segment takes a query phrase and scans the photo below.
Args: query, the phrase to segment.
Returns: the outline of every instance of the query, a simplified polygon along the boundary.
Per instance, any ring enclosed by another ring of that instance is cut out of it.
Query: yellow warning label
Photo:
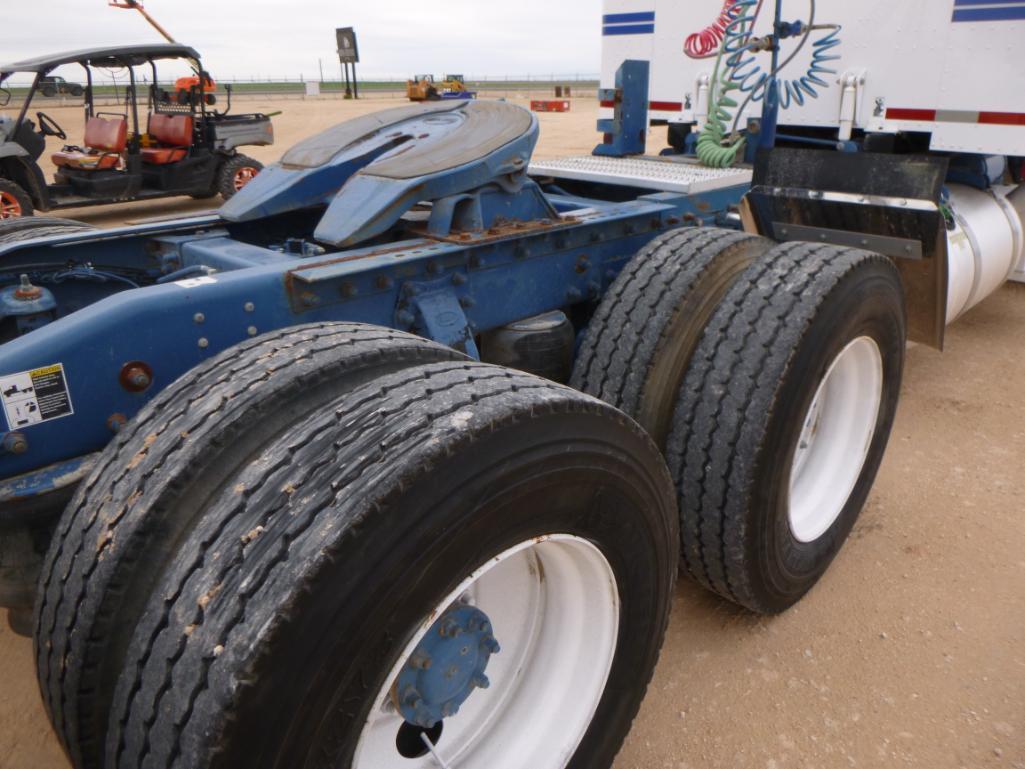
[[[33,370],[0,376],[0,400],[7,423],[8,430],[16,430],[73,414],[68,384],[62,364],[58,363]]]

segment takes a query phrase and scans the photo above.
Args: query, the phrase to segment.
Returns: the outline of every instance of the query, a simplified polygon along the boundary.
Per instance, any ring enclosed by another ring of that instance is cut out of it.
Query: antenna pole
[[[179,44],[144,8],[141,0],[109,0],[109,6],[124,9],[133,9],[139,12],[146,20],[153,27],[171,44]]]

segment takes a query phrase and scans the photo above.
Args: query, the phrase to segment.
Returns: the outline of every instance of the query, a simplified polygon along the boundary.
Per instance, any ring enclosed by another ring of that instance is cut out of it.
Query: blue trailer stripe
[[[603,24],[609,24],[631,23],[644,22],[655,22],[655,11],[650,12],[642,12],[609,14],[603,15]]]
[[[983,8],[974,8],[955,10],[953,16],[953,22],[1009,21],[1018,20],[1025,20],[1025,5],[1008,6],[1000,8],[987,7]]]
[[[981,6],[1014,5],[1025,5],[1025,1],[1021,0],[955,0],[955,7]]]
[[[607,26],[603,28],[603,36],[622,35],[629,35],[650,34],[654,33],[654,24],[635,24],[631,25]]]

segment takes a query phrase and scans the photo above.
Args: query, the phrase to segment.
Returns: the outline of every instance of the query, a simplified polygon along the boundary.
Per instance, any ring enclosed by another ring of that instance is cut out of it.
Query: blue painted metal
[[[23,334],[47,324],[55,318],[57,305],[54,295],[47,288],[32,285],[27,274],[22,274],[19,279],[19,284],[8,286],[0,290],[0,320],[11,317],[15,320],[19,333]]]
[[[627,35],[653,34],[655,28],[654,24],[656,16],[654,10],[644,12],[635,12],[604,14],[603,19],[603,36]]]
[[[314,233],[316,240],[340,247],[352,247],[384,233],[415,205],[426,200],[437,201],[474,192],[476,196],[474,230],[491,226],[497,218],[524,219],[553,217],[555,213],[525,173],[540,130],[536,115],[502,102],[461,102],[455,105],[418,105],[380,113],[376,125],[350,127],[348,135],[328,138],[339,147],[315,138],[286,153],[281,163],[261,175],[226,204],[221,213],[230,221],[247,221],[264,216],[324,204],[328,206]],[[432,218],[431,234],[447,234],[450,221]],[[453,210],[462,207],[466,197],[448,203]],[[354,136],[358,130],[370,130],[361,137]],[[489,151],[477,151],[478,144]]]
[[[451,347],[479,360],[480,355],[474,339],[475,325],[471,325],[464,312],[464,307],[472,307],[476,301],[468,294],[458,296],[452,279],[445,278],[435,281],[419,282],[407,282],[402,289],[403,298],[397,306],[395,325],[406,326],[413,332]],[[461,285],[457,279],[455,285]]]
[[[774,76],[769,79],[765,91],[758,143],[760,149],[770,149],[775,146],[780,106],[779,78]],[[779,38],[784,30],[784,23],[782,19],[783,0],[776,0],[774,14],[774,34]],[[774,75],[778,72],[780,52],[778,38],[772,49],[771,56],[771,67],[770,72]]]
[[[984,191],[989,189],[995,184],[999,184],[1006,170],[1007,166],[1005,158],[971,154],[959,154],[951,157],[945,182],[967,185]]]
[[[952,18],[952,22],[974,22],[1015,21],[1025,19],[1025,3],[1021,0],[956,0]]]
[[[598,129],[603,135],[603,142],[593,149],[593,155],[619,157],[643,154],[645,150],[648,125],[648,106],[650,62],[628,59],[617,70],[614,89],[600,91],[601,102],[613,102],[614,116],[611,120],[603,119],[598,121]]]
[[[500,646],[493,633],[491,622],[485,613],[470,605],[460,605],[445,611],[428,631],[400,672],[394,688],[395,703],[401,715],[411,724],[429,729],[444,719],[456,715],[460,708],[476,689],[490,687],[485,671],[492,655],[500,652]]]
[[[351,221],[330,223],[331,232],[375,230],[383,215],[370,202],[391,207],[394,195],[373,192],[354,200],[350,187],[361,173],[398,146],[382,150],[399,128],[468,108],[464,104],[405,109],[405,116],[386,115],[313,138],[262,174],[217,215],[0,245],[0,286],[16,284],[26,264],[34,285],[45,284],[58,302],[58,319],[0,344],[0,376],[62,363],[75,413],[23,428],[30,448],[25,453],[0,455],[0,478],[10,479],[96,452],[161,389],[209,357],[255,335],[308,322],[355,321],[412,331],[475,354],[474,336],[524,318],[599,300],[625,262],[657,234],[684,221],[712,224],[747,191],[745,186],[692,196],[663,192],[623,201],[619,189],[605,196],[599,184],[587,198],[538,188],[513,161],[527,156],[536,135],[531,117],[496,149],[452,167],[451,179],[429,179],[433,197],[419,198],[430,205],[403,211],[383,233],[354,248],[330,249],[314,234],[333,205],[342,199]],[[119,384],[120,370],[130,360],[148,364],[154,381],[143,393],[131,392]],[[31,493],[46,492],[46,481],[29,481],[23,486]],[[438,131],[439,143],[452,134]],[[370,180],[371,191],[383,183]]]
[[[43,287],[31,286],[26,275],[21,278],[20,284],[9,286],[0,290],[0,317],[28,316],[53,312],[57,307],[56,301],[52,293]]]
[[[830,148],[841,152],[850,153],[856,153],[860,151],[860,148],[856,142],[825,139],[786,134],[777,134],[777,140],[782,140],[800,144]]]
[[[352,176],[378,159],[418,139],[422,142],[452,129],[452,124],[428,122],[459,109],[463,103],[409,105],[361,117],[344,123],[301,142],[286,152],[281,161],[265,169],[221,208],[220,215],[226,220],[236,222],[249,221],[330,203]]]
[[[635,24],[631,25],[625,25],[607,26],[603,27],[603,36],[634,35],[638,35],[653,34],[655,30],[654,24]]]
[[[99,454],[94,453],[58,463],[21,475],[0,481],[0,504],[33,498],[64,489],[81,481],[94,466]]]
[[[656,17],[655,11],[649,11],[645,12],[635,12],[603,14],[603,24],[628,24],[644,22],[654,22]]]

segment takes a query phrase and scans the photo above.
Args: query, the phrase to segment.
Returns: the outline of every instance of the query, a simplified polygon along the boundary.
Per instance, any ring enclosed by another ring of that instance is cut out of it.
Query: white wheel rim
[[[562,769],[568,764],[589,726],[603,695],[617,646],[620,609],[618,587],[611,566],[594,544],[568,534],[535,538],[507,550],[471,574],[425,618],[419,630],[406,646],[376,697],[357,746],[351,769],[450,769],[485,766],[491,769]],[[490,688],[473,692],[455,717],[446,720],[435,753],[411,759],[400,755],[395,742],[404,720],[391,703],[391,688],[407,660],[439,616],[457,601],[468,602],[488,615],[502,649],[487,665]]]
[[[831,528],[843,510],[862,472],[874,435],[882,400],[883,382],[883,359],[877,343],[871,337],[863,336],[852,341],[834,360],[822,381],[804,419],[801,433],[791,466],[788,512],[790,527],[794,538],[803,543],[814,542]]]

